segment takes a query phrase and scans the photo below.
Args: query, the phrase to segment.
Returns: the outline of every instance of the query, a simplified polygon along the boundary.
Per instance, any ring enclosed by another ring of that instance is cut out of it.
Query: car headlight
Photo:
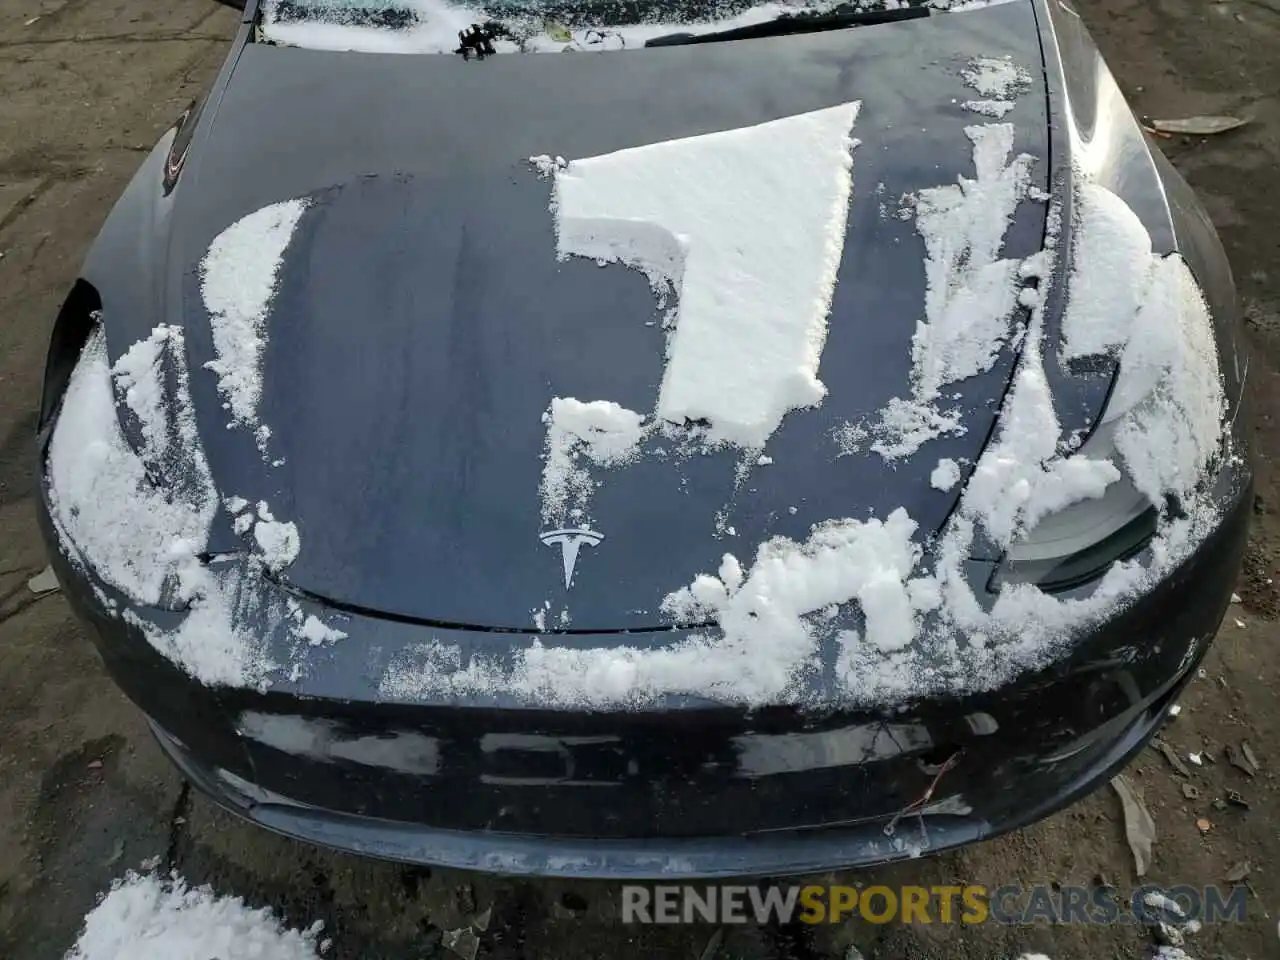
[[[1227,409],[1215,339],[1214,322],[1194,277],[1181,256],[1151,257],[1145,276],[1121,276],[1121,283],[1135,281],[1137,307],[1131,324],[1113,324],[1118,332],[1098,339],[1092,346],[1117,353],[1118,365],[1102,417],[1090,438],[1072,457],[1111,462],[1120,476],[1097,497],[1082,499],[1037,520],[1012,540],[990,587],[996,590],[1001,583],[1030,582],[1051,593],[1080,586],[1103,574],[1113,563],[1133,556],[1149,544],[1164,518],[1174,517],[1200,497],[1230,441],[1230,431],[1223,428]]]
[[[1120,479],[1109,485],[1101,498],[1078,501],[1043,518],[1012,543],[991,585],[994,590],[1002,583],[1033,583],[1049,593],[1084,585],[1104,573],[1113,562],[1126,559],[1145,549],[1156,532],[1159,510],[1134,484],[1128,473],[1122,469]],[[1095,459],[1120,460],[1113,438],[1120,419],[1104,420],[1076,455]]]

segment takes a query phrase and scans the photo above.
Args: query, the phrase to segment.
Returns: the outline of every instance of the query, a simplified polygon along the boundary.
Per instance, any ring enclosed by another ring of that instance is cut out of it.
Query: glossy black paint
[[[1213,305],[1228,393],[1235,401],[1248,368],[1235,334],[1235,296],[1222,248],[1184,183],[1148,149],[1078,19],[1057,0],[1025,0],[979,12],[829,34],[582,57],[388,58],[256,47],[243,32],[211,93],[176,190],[161,195],[164,142],[143,166],[91,251],[83,275],[101,301],[113,359],[164,317],[182,317],[193,371],[211,356],[208,326],[195,290],[195,267],[212,237],[244,214],[287,196],[313,196],[272,313],[263,416],[276,430],[286,464],[269,470],[244,432],[226,431],[211,377],[191,377],[203,442],[219,488],[266,501],[299,524],[305,549],[284,583],[260,583],[263,596],[295,598],[307,614],[347,607],[344,642],[312,653],[298,677],[279,675],[266,692],[206,688],[183,674],[103,604],[129,600],[66,561],[41,511],[57,574],[118,684],[150,716],[162,745],[199,787],[266,828],[377,856],[501,871],[586,876],[774,875],[875,862],[972,841],[1035,820],[1084,793],[1141,747],[1203,654],[1224,612],[1239,563],[1252,501],[1246,411],[1233,410],[1237,459],[1217,479],[1223,524],[1184,565],[1112,621],[1070,640],[1061,662],[990,693],[882,709],[866,705],[751,710],[675,696],[644,710],[583,712],[535,708],[508,695],[390,700],[380,681],[432,639],[500,659],[528,646],[528,611],[563,590],[556,556],[537,542],[540,414],[553,394],[608,399],[650,410],[661,351],[646,283],[627,269],[554,262],[548,190],[519,159],[543,151],[584,157],[654,140],[727,129],[859,98],[854,202],[821,375],[831,392],[821,408],[789,419],[768,447],[776,465],[755,471],[732,506],[741,544],[779,534],[803,538],[810,524],[858,508],[880,515],[905,504],[927,534],[942,526],[955,501],[926,482],[938,456],[977,458],[1017,356],[1012,348],[963,389],[971,412],[967,436],[936,442],[892,472],[875,455],[831,459],[830,426],[874,410],[905,389],[910,343],[923,294],[919,237],[890,213],[898,195],[971,172],[957,70],[973,55],[1010,55],[1039,74],[1012,114],[1019,148],[1040,157],[1034,178],[1070,211],[1074,165],[1126,196],[1162,251],[1183,252]],[[672,463],[645,460],[595,500],[602,527],[625,550],[593,553],[573,590],[576,629],[556,642],[587,647],[678,642],[645,607],[734,546],[712,536],[711,516],[725,501],[736,459],[726,454],[682,462],[690,493],[671,495]],[[1087,428],[1103,405],[1112,370],[1049,370],[1065,432]],[[1024,202],[1008,235],[1007,256],[1026,256],[1043,242],[1044,206]],[[294,641],[281,624],[263,619],[258,627],[276,661],[288,663]],[[896,821],[954,756],[926,812]],[[234,553],[243,547],[219,517],[210,551]],[[975,553],[975,583],[985,583],[999,557]],[[147,609],[145,618],[165,627],[183,614]],[[74,339],[74,310],[58,328]],[[1058,248],[1070,251],[1069,215]]]
[[[1035,71],[1042,59],[1031,6],[1014,3],[975,15],[940,17],[815,35],[625,52],[609,57],[510,56],[469,63],[459,57],[338,54],[246,44],[191,150],[156,263],[151,305],[114,278],[134,276],[114,243],[100,244],[104,310],[112,359],[149,331],[152,316],[182,317],[192,371],[213,357],[209,321],[199,296],[197,266],[213,237],[237,219],[270,202],[305,195],[313,200],[289,249],[268,328],[261,420],[276,425],[275,466],[264,463],[248,431],[228,431],[213,377],[192,378],[193,398],[215,483],[295,521],[306,548],[287,574],[298,587],[336,602],[446,624],[532,629],[531,610],[570,601],[573,628],[589,631],[662,627],[656,600],[719,563],[722,554],[779,535],[803,539],[812,524],[853,511],[883,516],[903,505],[928,535],[939,528],[957,498],[928,484],[937,457],[974,460],[991,427],[1016,355],[1005,349],[989,372],[958,385],[968,410],[965,435],[945,438],[891,470],[870,450],[838,458],[831,428],[866,417],[909,389],[910,345],[923,301],[922,243],[911,222],[894,217],[900,197],[974,172],[961,69],[972,56],[999,50]],[[556,257],[549,184],[525,160],[542,152],[580,158],[665,139],[745,126],[860,99],[849,228],[819,374],[829,391],[820,408],[790,415],[765,448],[774,464],[751,468],[735,490],[742,451],[643,458],[608,474],[593,500],[592,522],[606,540],[583,560],[567,598],[557,553],[540,543],[539,486],[545,430],[541,417],[553,396],[611,400],[640,412],[654,409],[665,347],[655,298],[641,273]],[[1047,157],[1045,99],[1031,91],[1012,114],[1016,151]],[[1008,257],[1027,256],[1042,243],[1045,204],[1022,203],[1005,241]],[[214,554],[246,547],[220,520],[208,547]],[[717,535],[713,518],[725,506],[737,539]],[[1032,183],[1047,190],[1050,166],[1042,160],[1032,171]],[[246,144],[252,144],[253,176],[246,176]]]
[[[1251,486],[1237,471],[1221,487],[1231,504],[1222,526],[1185,565],[1124,613],[1080,642],[1069,659],[990,694],[917,704],[905,711],[749,711],[691,702],[648,711],[565,712],[514,705],[432,705],[389,702],[377,692],[378,670],[360,666],[368,651],[411,647],[421,629],[370,617],[343,624],[351,636],[303,682],[275,684],[268,692],[203,688],[160,656],[140,634],[104,612],[102,605],[60,553],[54,567],[79,615],[89,623],[112,677],[148,713],[165,748],[197,785],[232,810],[276,831],[376,856],[504,872],[585,876],[686,876],[796,873],[891,860],[981,839],[1033,821],[1076,799],[1117,768],[1158,728],[1177,689],[1192,675],[1224,613],[1240,559],[1252,503]],[[924,813],[893,819],[922,796],[939,777]],[[475,643],[475,632],[437,633],[445,642]],[[954,767],[937,777],[942,764],[955,755]],[[126,602],[103,583],[106,596]]]

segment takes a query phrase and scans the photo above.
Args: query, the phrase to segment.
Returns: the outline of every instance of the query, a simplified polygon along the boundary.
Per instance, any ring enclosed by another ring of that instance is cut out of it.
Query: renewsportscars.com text
[[[812,884],[788,886],[724,885],[624,885],[621,892],[621,917],[625,924],[733,923],[837,923],[857,919],[872,923],[977,924],[991,922],[1011,925],[1044,922],[1054,924],[1147,924],[1169,919],[1198,923],[1243,922],[1248,891],[1246,887],[1142,886],[1124,896],[1113,886],[1009,885],[990,888],[982,885],[869,887]]]

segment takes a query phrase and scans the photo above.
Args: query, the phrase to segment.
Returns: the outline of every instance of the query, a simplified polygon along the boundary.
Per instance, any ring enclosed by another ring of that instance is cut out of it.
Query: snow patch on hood
[[[934,489],[945,491],[952,489],[959,481],[961,477],[961,470],[959,465],[954,459],[944,458],[939,460],[935,468],[931,473],[930,480],[931,485]]]
[[[163,325],[129,348],[110,368],[103,328],[92,332],[71,375],[49,446],[47,464],[51,515],[64,554],[142,606],[164,611],[165,626],[129,609],[115,613],[115,604],[103,597],[106,607],[142,632],[154,648],[193,677],[209,686],[264,687],[276,665],[267,653],[267,633],[285,621],[282,602],[264,592],[261,570],[280,571],[296,559],[300,545],[296,525],[275,520],[264,501],[257,505],[257,516],[244,498],[229,495],[223,502],[238,532],[252,531],[260,552],[230,565],[202,558],[220,500],[200,443],[190,395],[182,329]],[[331,642],[345,635],[318,622],[296,624],[293,634],[309,642]],[[120,416],[135,420],[139,444],[135,451],[121,427]]]
[[[582,522],[589,516],[589,500],[594,485],[588,465],[615,466],[635,457],[645,432],[642,415],[609,401],[583,402],[573,398],[554,398],[543,419],[547,426],[547,443],[542,481],[542,518],[545,525],[563,526],[569,521]]]
[[[341,639],[345,639],[348,635],[344,632],[326,624],[314,615],[308,615],[298,631],[298,635],[314,646],[333,643]]]
[[[929,696],[993,689],[1057,659],[1079,633],[1118,610],[1181,563],[1221,521],[1211,486],[1215,464],[1225,448],[1225,406],[1211,317],[1182,258],[1155,256],[1147,243],[1142,296],[1110,341],[1122,357],[1121,376],[1104,417],[1115,449],[1095,444],[1087,453],[1067,451],[1045,372],[1046,336],[1043,310],[1056,259],[1058,210],[1051,210],[1045,249],[1021,262],[995,259],[1008,209],[1025,187],[1025,175],[1008,161],[1008,136],[996,128],[969,137],[985,155],[978,167],[988,203],[970,208],[985,224],[962,223],[955,211],[966,209],[966,184],[926,202],[925,232],[931,236],[932,279],[962,276],[1000,305],[977,321],[994,336],[1017,291],[1030,316],[1013,383],[1001,409],[994,441],[981,453],[944,533],[927,553],[915,541],[916,523],[900,508],[884,520],[834,519],[813,527],[804,543],[776,537],[761,545],[749,567],[727,553],[715,573],[703,573],[665,598],[662,606],[675,625],[714,623],[662,649],[549,647],[537,642],[507,658],[463,658],[459,648],[437,642],[404,651],[385,673],[380,690],[391,699],[500,694],[548,703],[594,707],[641,704],[665,695],[690,695],[755,706],[775,702],[816,703],[824,695],[843,703],[890,705]],[[1082,501],[1101,500],[1122,477],[1134,483],[1159,513],[1155,536],[1138,558],[1115,562],[1093,585],[1065,594],[1048,594],[1032,583],[1005,580],[987,595],[988,565],[971,584],[970,557],[978,540],[1003,549],[1026,537],[1046,515]],[[930,289],[936,328],[922,332],[917,383],[927,385],[989,362],[988,346],[967,343],[955,320],[965,312]],[[1112,259],[1094,245],[1080,244],[1073,269],[1082,283],[1113,270]],[[826,695],[821,677],[833,649],[836,689]],[[954,483],[958,465],[939,464],[939,483]],[[1179,511],[1169,509],[1169,494],[1178,496]]]
[[[962,105],[965,109],[998,119],[1002,118],[1016,106],[1016,97],[1031,85],[1031,76],[1013,61],[1011,57],[997,58],[975,57],[962,72],[964,82],[978,92],[981,99],[965,101]]]
[[[554,175],[553,201],[559,254],[627,264],[645,273],[657,290],[679,292],[656,414],[670,423],[705,422],[707,440],[760,450],[789,411],[821,403],[826,391],[816,374],[826,335],[826,323],[845,237],[852,176],[852,127],[859,108],[856,102],[743,128],[653,144],[560,164],[534,157],[535,166]],[[762,219],[761,208],[775,212]]]
[[[268,205],[248,215],[225,229],[213,240],[201,264],[202,295],[210,317],[216,358],[204,365],[218,376],[218,385],[235,422],[247,426],[257,425],[257,406],[260,398],[266,315],[275,289],[277,276],[288,244],[308,202],[302,198]],[[258,437],[261,446],[265,446],[266,435]]]
[[[481,657],[463,663],[457,647],[439,643],[421,645],[394,662],[381,679],[380,692],[393,699],[503,693],[557,705],[590,706],[646,702],[660,695],[685,693],[747,703],[776,702],[795,688],[798,670],[820,668],[815,659],[818,626],[809,614],[856,596],[877,624],[887,646],[911,641],[918,609],[929,605],[928,587],[907,580],[920,550],[911,540],[916,526],[901,509],[884,521],[838,520],[817,527],[804,544],[777,537],[762,545],[749,572],[728,554],[716,575],[705,575],[663,600],[664,609],[679,621],[717,616],[722,629],[692,636],[666,649],[622,647],[588,649],[543,646],[540,642],[518,653],[510,667]]]
[[[116,380],[128,409],[137,415],[144,448],[136,454],[126,441],[117,418],[104,332],[99,327],[90,337],[71,376],[48,452],[48,475],[52,514],[65,554],[144,606],[189,602],[190,611],[176,630],[163,630],[126,609],[122,616],[141,629],[156,649],[205,684],[260,685],[270,665],[262,651],[262,641],[234,629],[232,611],[238,599],[238,584],[210,572],[197,556],[205,549],[209,527],[219,502],[198,438],[190,401],[181,329],[162,326],[122,355],[116,366]]]
[[[957,183],[921,190],[915,202],[916,227],[925,244],[926,293],[923,317],[918,321],[912,344],[911,397],[892,399],[869,429],[878,437],[871,447],[888,460],[911,455],[932,438],[963,431],[959,412],[940,409],[946,387],[989,370],[1012,333],[1017,305],[1019,260],[1000,258],[1006,232],[1019,202],[1026,196],[1033,157],[1025,154],[1013,155],[1014,126],[1002,123],[966,127],[965,132],[972,144],[976,179],[961,177]]]
[[[291,522],[278,521],[272,515],[266,502],[261,500],[258,504],[258,519],[253,528],[254,539],[260,549],[264,562],[269,570],[277,572],[292,564],[300,552],[300,540],[296,525]]]
[[[1186,263],[1177,254],[1162,258],[1153,254],[1145,231],[1148,280],[1138,306],[1119,325],[1120,374],[1102,421],[1114,430],[1115,455],[1062,454],[1060,429],[1045,376],[1044,290],[1052,275],[1057,236],[1050,234],[1045,250],[1023,262],[1022,276],[1040,281],[1040,292],[1030,298],[1032,316],[1012,388],[1001,411],[997,438],[981,455],[937,552],[935,578],[942,601],[936,617],[909,648],[887,658],[855,630],[842,631],[840,669],[855,699],[892,702],[942,692],[989,689],[1053,661],[1080,631],[1114,613],[1185,560],[1221,520],[1210,490],[1213,466],[1225,449],[1225,403],[1211,316]],[[1030,582],[1002,584],[992,604],[978,599],[964,568],[978,536],[1007,548],[1052,510],[1099,497],[1125,474],[1159,511],[1156,532],[1144,556],[1114,563],[1086,593],[1068,596],[1049,595]],[[1076,247],[1073,275],[1088,302],[1090,280],[1107,276],[1115,267],[1110,250],[1089,243]],[[1168,496],[1177,496],[1179,510],[1170,510]]]

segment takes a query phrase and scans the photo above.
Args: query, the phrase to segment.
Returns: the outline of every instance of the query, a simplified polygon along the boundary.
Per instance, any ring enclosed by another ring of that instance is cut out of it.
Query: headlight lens
[[[995,581],[1030,582],[1049,592],[1081,585],[1104,573],[1111,564],[1143,550],[1155,535],[1161,519],[1193,506],[1230,443],[1230,432],[1223,429],[1227,405],[1221,378],[1213,322],[1196,281],[1180,255],[1154,258],[1142,282],[1136,316],[1118,344],[1113,327],[1104,346],[1118,351],[1119,365],[1102,418],[1093,435],[1074,456],[1108,461],[1120,469],[1120,477],[1097,498],[1081,500],[1035,522],[1011,543]]]
[[[1134,555],[1147,545],[1156,532],[1158,510],[1135,486],[1123,468],[1120,479],[1109,485],[1101,498],[1079,501],[1043,518],[1011,545],[991,585],[994,590],[1002,583],[1033,583],[1048,592],[1067,590],[1088,582],[1100,575],[1114,562]],[[1121,462],[1113,442],[1119,418],[1104,421],[1076,455]]]

